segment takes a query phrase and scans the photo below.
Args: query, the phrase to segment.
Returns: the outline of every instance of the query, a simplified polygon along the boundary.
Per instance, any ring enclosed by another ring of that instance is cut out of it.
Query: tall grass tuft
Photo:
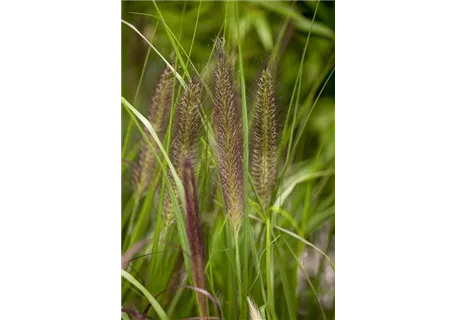
[[[172,102],[173,74],[171,69],[167,66],[162,73],[154,93],[148,112],[148,120],[155,130],[159,138],[163,140],[169,120],[169,116]],[[137,162],[133,169],[133,182],[135,189],[136,196],[139,198],[143,196],[150,184],[151,179],[156,162],[156,160],[146,141],[142,140],[141,147]],[[154,148],[157,147],[152,137],[146,128],[144,128],[145,133],[150,135],[150,140]]]
[[[205,289],[205,274],[204,276],[205,263],[202,232],[201,228],[201,224],[199,216],[199,209],[193,164],[191,159],[187,157],[184,161],[183,170],[183,181],[187,213],[187,235],[189,243],[193,277],[194,285],[199,288]],[[202,294],[198,292],[198,304],[200,309],[200,313],[203,318],[207,316],[207,310],[206,297]]]
[[[227,58],[225,51],[225,41],[219,38],[215,40],[216,50],[216,65],[214,78],[215,86],[214,127],[218,157],[218,166],[221,183],[222,192],[228,214],[236,233],[239,229],[244,209],[243,162],[243,156],[242,113],[239,96],[233,85],[233,67],[231,62]]]
[[[277,156],[277,140],[278,136],[277,119],[277,112],[275,100],[273,77],[271,67],[268,67],[261,72],[253,114],[251,141],[251,150],[252,154],[251,161],[251,172],[253,181],[260,200],[265,205],[269,205],[271,194],[275,184]]]
[[[184,92],[180,103],[176,111],[176,115],[174,119],[174,128],[169,156],[171,161],[176,169],[178,175],[182,180],[182,171],[184,167],[184,160],[188,158],[194,159],[196,155],[196,147],[201,126],[201,122],[198,109],[201,102],[201,84],[194,79],[188,85]],[[172,203],[168,191],[165,196],[164,209],[165,224],[170,225],[174,222],[174,214],[172,214]],[[178,190],[170,171],[168,174],[174,193],[178,195]]]

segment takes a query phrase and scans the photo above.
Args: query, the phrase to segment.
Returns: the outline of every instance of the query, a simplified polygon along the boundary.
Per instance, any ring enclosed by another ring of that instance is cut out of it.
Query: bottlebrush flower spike
[[[251,165],[251,173],[254,184],[261,201],[266,205],[269,205],[271,194],[275,184],[276,174],[277,152],[277,113],[275,101],[273,78],[271,69],[269,67],[262,71],[259,83],[253,114],[251,141],[251,150],[252,154]]]
[[[168,125],[172,99],[173,77],[173,71],[167,66],[161,75],[153,96],[148,113],[148,119],[160,139],[163,140]],[[147,142],[143,139],[136,166],[133,169],[133,181],[136,193],[138,197],[142,197],[147,189],[149,187],[156,161],[155,157]],[[149,131],[144,126],[144,130],[154,148],[158,151],[158,147],[155,143]]]
[[[174,127],[169,155],[171,161],[178,175],[182,180],[182,169],[186,158],[194,159],[199,134],[201,127],[201,122],[198,109],[200,105],[201,85],[195,80],[190,82],[184,92],[180,103],[177,108],[174,123]],[[172,213],[172,204],[169,192],[166,192],[164,206],[165,223],[170,224],[174,223],[174,216]],[[168,172],[168,176],[175,195],[179,193],[173,178],[171,172]]]
[[[219,38],[215,40],[216,52],[216,64],[214,81],[215,85],[214,128],[218,157],[218,166],[221,183],[222,192],[229,217],[235,229],[239,230],[244,208],[243,161],[243,151],[242,118],[240,100],[236,91],[233,87],[233,67],[226,57],[225,48],[225,41]]]

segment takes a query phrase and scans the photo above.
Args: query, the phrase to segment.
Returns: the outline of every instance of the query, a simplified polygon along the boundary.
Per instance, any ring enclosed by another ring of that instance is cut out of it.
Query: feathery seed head
[[[251,161],[251,172],[255,187],[261,200],[265,205],[269,205],[270,198],[275,182],[276,174],[277,152],[277,113],[274,94],[274,88],[272,72],[271,68],[267,68],[262,71],[259,83],[253,114],[251,142],[251,150],[252,154]]]
[[[160,139],[162,140],[168,124],[172,99],[173,73],[171,69],[167,66],[161,75],[153,96],[148,113],[148,119]],[[142,197],[149,185],[155,165],[156,160],[147,142],[143,140],[136,165],[133,170],[133,182],[136,190],[135,190],[138,197]],[[144,129],[151,142],[153,147],[157,150],[158,149],[150,133],[145,126]]]
[[[238,94],[233,87],[233,67],[226,57],[225,48],[223,39],[218,38],[215,42],[216,50],[216,65],[214,79],[215,87],[214,124],[214,128],[217,147],[219,175],[220,176],[222,192],[229,216],[236,230],[239,229],[244,207],[243,167],[242,163],[243,159],[243,150],[242,121],[241,106],[239,102]]]
[[[181,101],[177,108],[174,123],[174,127],[170,149],[170,159],[179,177],[182,178],[182,170],[185,158],[195,158],[195,152],[201,127],[201,122],[199,114],[200,99],[201,93],[201,86],[197,81],[193,80],[188,85],[183,94]],[[171,225],[174,221],[174,216],[172,213],[172,204],[169,192],[166,191],[164,207],[165,222]],[[168,174],[174,193],[178,195],[178,190],[170,171]]]

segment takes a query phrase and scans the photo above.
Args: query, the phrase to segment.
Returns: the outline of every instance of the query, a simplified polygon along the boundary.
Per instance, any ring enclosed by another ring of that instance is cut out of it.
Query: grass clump
[[[122,91],[123,117],[122,177],[128,182],[122,185],[122,318],[127,319],[224,319],[229,320],[334,319],[334,220],[335,202],[334,179],[334,28],[331,22],[331,2],[197,2],[123,2]],[[148,95],[141,96],[141,88],[147,88],[157,78],[158,82],[150,104]],[[171,52],[175,52],[175,62],[165,59]],[[129,165],[136,157],[138,162],[133,169]],[[131,191],[131,173],[136,187]],[[135,135],[143,138],[135,144]],[[167,67],[161,72],[163,61]]]

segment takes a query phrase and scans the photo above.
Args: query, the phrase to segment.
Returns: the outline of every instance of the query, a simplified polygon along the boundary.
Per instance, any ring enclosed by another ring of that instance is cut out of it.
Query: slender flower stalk
[[[148,119],[160,139],[163,140],[169,120],[169,116],[172,102],[173,74],[171,69],[167,66],[164,70],[161,75],[153,96],[148,113]],[[138,198],[142,197],[149,187],[156,162],[155,157],[147,142],[143,139],[136,166],[133,169],[133,182],[135,187],[135,191]],[[154,148],[158,151],[158,147],[154,141],[150,133],[145,126],[144,130]]]
[[[205,263],[202,232],[199,214],[199,209],[196,185],[194,171],[192,162],[190,158],[186,158],[184,161],[183,172],[183,184],[184,188],[187,213],[187,235],[189,243],[192,269],[193,281],[195,286],[201,289],[205,289],[205,274],[204,276]],[[202,294],[198,292],[197,297],[201,317],[207,317],[207,310],[206,297]]]
[[[218,166],[221,183],[222,192],[229,217],[237,234],[241,223],[244,207],[243,163],[242,113],[239,96],[233,86],[233,67],[226,57],[225,48],[225,43],[223,39],[217,39],[215,43],[216,47],[216,64],[214,81],[215,85],[214,128],[218,157]]]
[[[252,149],[251,172],[255,187],[260,199],[264,205],[268,206],[270,201],[271,194],[275,184],[276,174],[277,152],[277,113],[274,94],[274,88],[272,72],[270,66],[262,71],[259,83],[253,114],[251,142]]]

